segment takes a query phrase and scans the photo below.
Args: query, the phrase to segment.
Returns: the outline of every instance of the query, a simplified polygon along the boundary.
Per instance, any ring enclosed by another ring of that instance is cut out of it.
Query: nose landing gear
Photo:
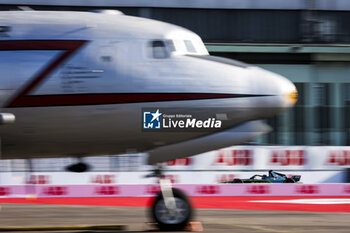
[[[174,231],[183,230],[188,224],[192,216],[192,208],[190,202],[187,197],[183,192],[176,188],[172,188],[171,191],[173,195],[174,205],[175,203],[175,208],[169,207],[166,204],[166,199],[170,197],[163,197],[163,193],[159,193],[155,200],[154,200],[153,204],[151,208],[151,215],[153,219],[161,230]]]
[[[161,191],[154,200],[150,209],[150,214],[152,219],[160,230],[171,231],[176,231],[183,230],[189,223],[192,217],[193,211],[191,204],[188,198],[180,189],[172,188],[170,180],[160,178],[159,182]],[[161,176],[160,168],[154,173]]]

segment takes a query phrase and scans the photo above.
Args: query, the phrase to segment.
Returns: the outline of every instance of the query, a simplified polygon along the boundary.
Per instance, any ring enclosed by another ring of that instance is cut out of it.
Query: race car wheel
[[[162,193],[158,194],[153,203],[151,210],[151,216],[156,223],[157,223],[160,230],[172,231],[176,231],[183,230],[190,220],[192,216],[192,208],[189,200],[185,194],[178,189],[174,188],[172,189],[176,205],[177,212],[171,213],[167,208],[164,201]]]
[[[284,183],[295,183],[294,179],[290,178],[286,178],[283,182]]]
[[[244,182],[240,179],[234,179],[232,183],[242,183]]]

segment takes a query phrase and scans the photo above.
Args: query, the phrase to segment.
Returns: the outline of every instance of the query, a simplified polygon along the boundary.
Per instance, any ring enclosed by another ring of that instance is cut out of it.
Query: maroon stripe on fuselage
[[[0,50],[75,50],[88,41],[78,40],[10,40],[8,41],[0,41]]]
[[[118,104],[127,103],[157,102],[168,101],[180,101],[212,99],[227,98],[259,97],[263,95],[230,94],[221,94],[199,93],[118,93],[114,94],[77,94],[55,95],[41,95],[25,96],[9,107],[32,107],[55,106],[63,106],[86,105]]]
[[[60,65],[79,48],[84,45],[88,41],[72,40],[67,41],[65,40],[14,40],[12,41],[0,41],[0,51],[25,50],[63,50],[63,52],[54,59],[53,59],[51,63],[47,64],[42,70],[37,73],[37,75],[30,80],[25,85],[11,100],[6,107],[17,107],[21,105],[19,103],[28,102],[28,94],[44,80],[47,78],[50,73]]]

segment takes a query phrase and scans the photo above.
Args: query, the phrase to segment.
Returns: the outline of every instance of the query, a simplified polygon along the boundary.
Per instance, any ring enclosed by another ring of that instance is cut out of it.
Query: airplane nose
[[[298,99],[298,92],[293,83],[294,88],[295,89],[291,91],[284,94],[285,101],[288,103],[286,104],[295,105]]]
[[[284,77],[273,73],[272,82],[275,82],[272,88],[276,90],[273,91],[276,92],[276,97],[281,98],[281,102],[282,108],[287,108],[291,107],[295,105],[298,99],[298,92],[295,86],[291,81]]]
[[[256,68],[258,72],[255,73],[259,75],[257,75],[255,80],[257,80],[256,85],[256,92],[264,96],[269,96],[272,98],[265,99],[264,103],[259,103],[264,106],[282,110],[289,108],[295,105],[297,101],[298,97],[298,92],[295,86],[291,81],[284,77],[280,75],[260,68]]]

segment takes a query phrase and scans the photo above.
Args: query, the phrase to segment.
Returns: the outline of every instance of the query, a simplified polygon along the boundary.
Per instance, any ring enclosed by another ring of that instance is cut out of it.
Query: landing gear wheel
[[[156,223],[157,223],[160,230],[173,231],[177,231],[182,230],[186,227],[190,220],[192,216],[192,208],[189,200],[183,192],[176,188],[172,188],[172,190],[176,205],[176,210],[171,211],[166,207],[162,193],[158,194],[153,203],[151,210],[151,216]]]
[[[82,162],[78,162],[80,163],[73,164],[65,168],[69,171],[72,172],[80,173],[88,171],[90,167],[88,164]]]

